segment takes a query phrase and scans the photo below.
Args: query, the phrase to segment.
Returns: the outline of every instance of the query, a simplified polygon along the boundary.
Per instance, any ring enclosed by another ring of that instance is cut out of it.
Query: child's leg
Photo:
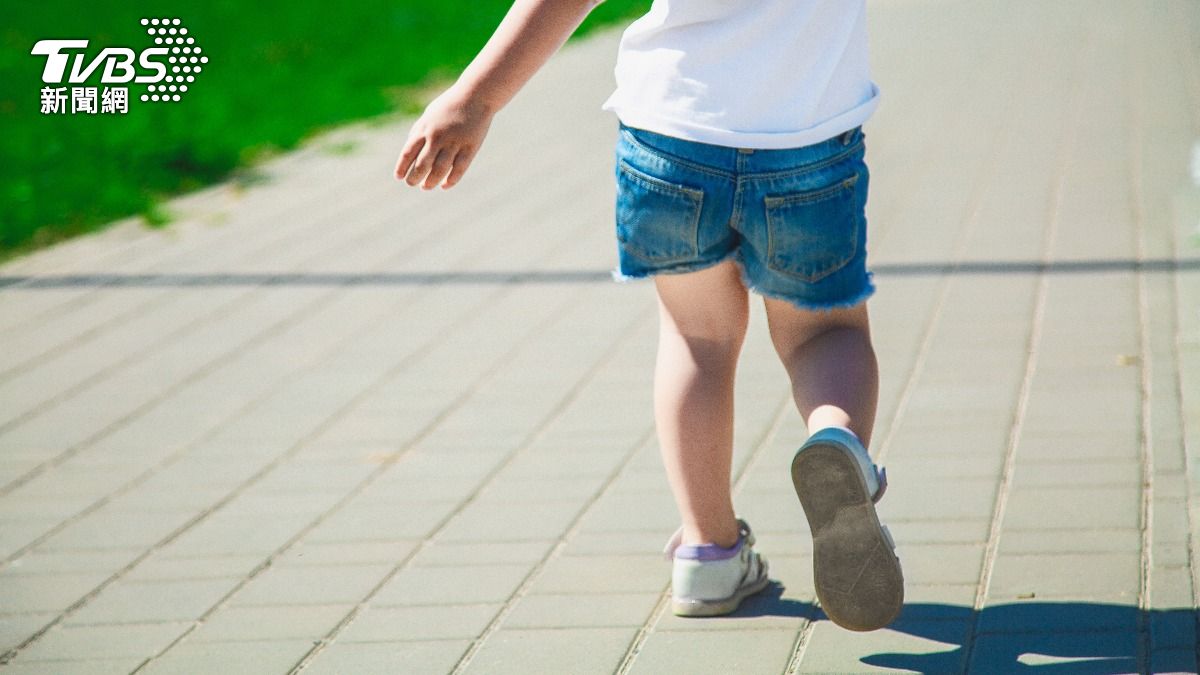
[[[868,446],[874,422],[878,393],[878,367],[870,336],[867,306],[865,302],[849,309],[838,309],[827,312],[801,310],[788,302],[767,298],[765,302],[772,340],[792,382],[794,399],[810,433],[831,426],[843,426],[853,430],[864,446]]]
[[[734,402],[734,375],[748,320],[748,294],[735,264],[729,261],[694,273],[656,275],[660,312],[660,334],[655,379],[655,412],[657,431],[666,471],[682,519],[684,544],[714,543],[728,548],[738,541],[738,529],[732,505],[730,487]]]

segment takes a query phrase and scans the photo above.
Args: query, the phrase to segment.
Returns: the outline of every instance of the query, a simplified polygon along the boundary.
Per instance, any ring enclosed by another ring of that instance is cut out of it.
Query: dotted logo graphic
[[[140,23],[146,27],[148,35],[153,36],[155,45],[168,50],[168,73],[159,83],[147,85],[147,93],[140,96],[141,101],[162,102],[179,102],[209,60],[186,27],[182,26],[180,18],[143,18]]]

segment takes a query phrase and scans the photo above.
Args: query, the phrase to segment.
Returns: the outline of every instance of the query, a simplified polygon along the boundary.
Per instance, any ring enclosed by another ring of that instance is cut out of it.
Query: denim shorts
[[[732,258],[739,264],[745,286],[762,295],[785,300],[803,309],[818,310],[855,306],[875,292],[866,264],[866,205],[869,176],[861,127],[809,146],[784,149],[747,149],[699,143],[620,124],[616,155],[616,226],[619,266],[613,276],[622,281],[664,273],[683,273],[699,270]]]

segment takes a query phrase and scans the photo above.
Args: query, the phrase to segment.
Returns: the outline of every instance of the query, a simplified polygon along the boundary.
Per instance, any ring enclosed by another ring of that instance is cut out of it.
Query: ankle
[[[735,518],[727,523],[722,523],[718,526],[702,527],[698,525],[684,525],[681,544],[692,546],[698,546],[710,544],[725,548],[731,548],[736,545],[740,537],[739,528]]]

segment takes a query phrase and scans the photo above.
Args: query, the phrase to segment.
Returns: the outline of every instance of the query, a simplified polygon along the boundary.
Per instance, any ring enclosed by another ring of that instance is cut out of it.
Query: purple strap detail
[[[878,488],[875,494],[872,498],[872,503],[878,503],[886,491],[887,485],[887,481],[886,468],[875,468],[878,485]]]
[[[676,557],[677,551],[688,550],[681,556],[687,559],[704,561],[729,559],[737,555],[743,546],[753,546],[756,542],[754,535],[745,520],[739,518],[737,522],[739,527],[739,537],[737,543],[729,548],[723,548],[713,544],[686,546],[682,545],[683,526],[679,527],[668,541],[663,551],[663,558],[670,561]]]
[[[681,559],[703,561],[727,560],[737,556],[740,552],[745,538],[740,536],[738,540],[732,547],[725,548],[715,544],[691,545],[680,545],[674,552],[674,556]]]

